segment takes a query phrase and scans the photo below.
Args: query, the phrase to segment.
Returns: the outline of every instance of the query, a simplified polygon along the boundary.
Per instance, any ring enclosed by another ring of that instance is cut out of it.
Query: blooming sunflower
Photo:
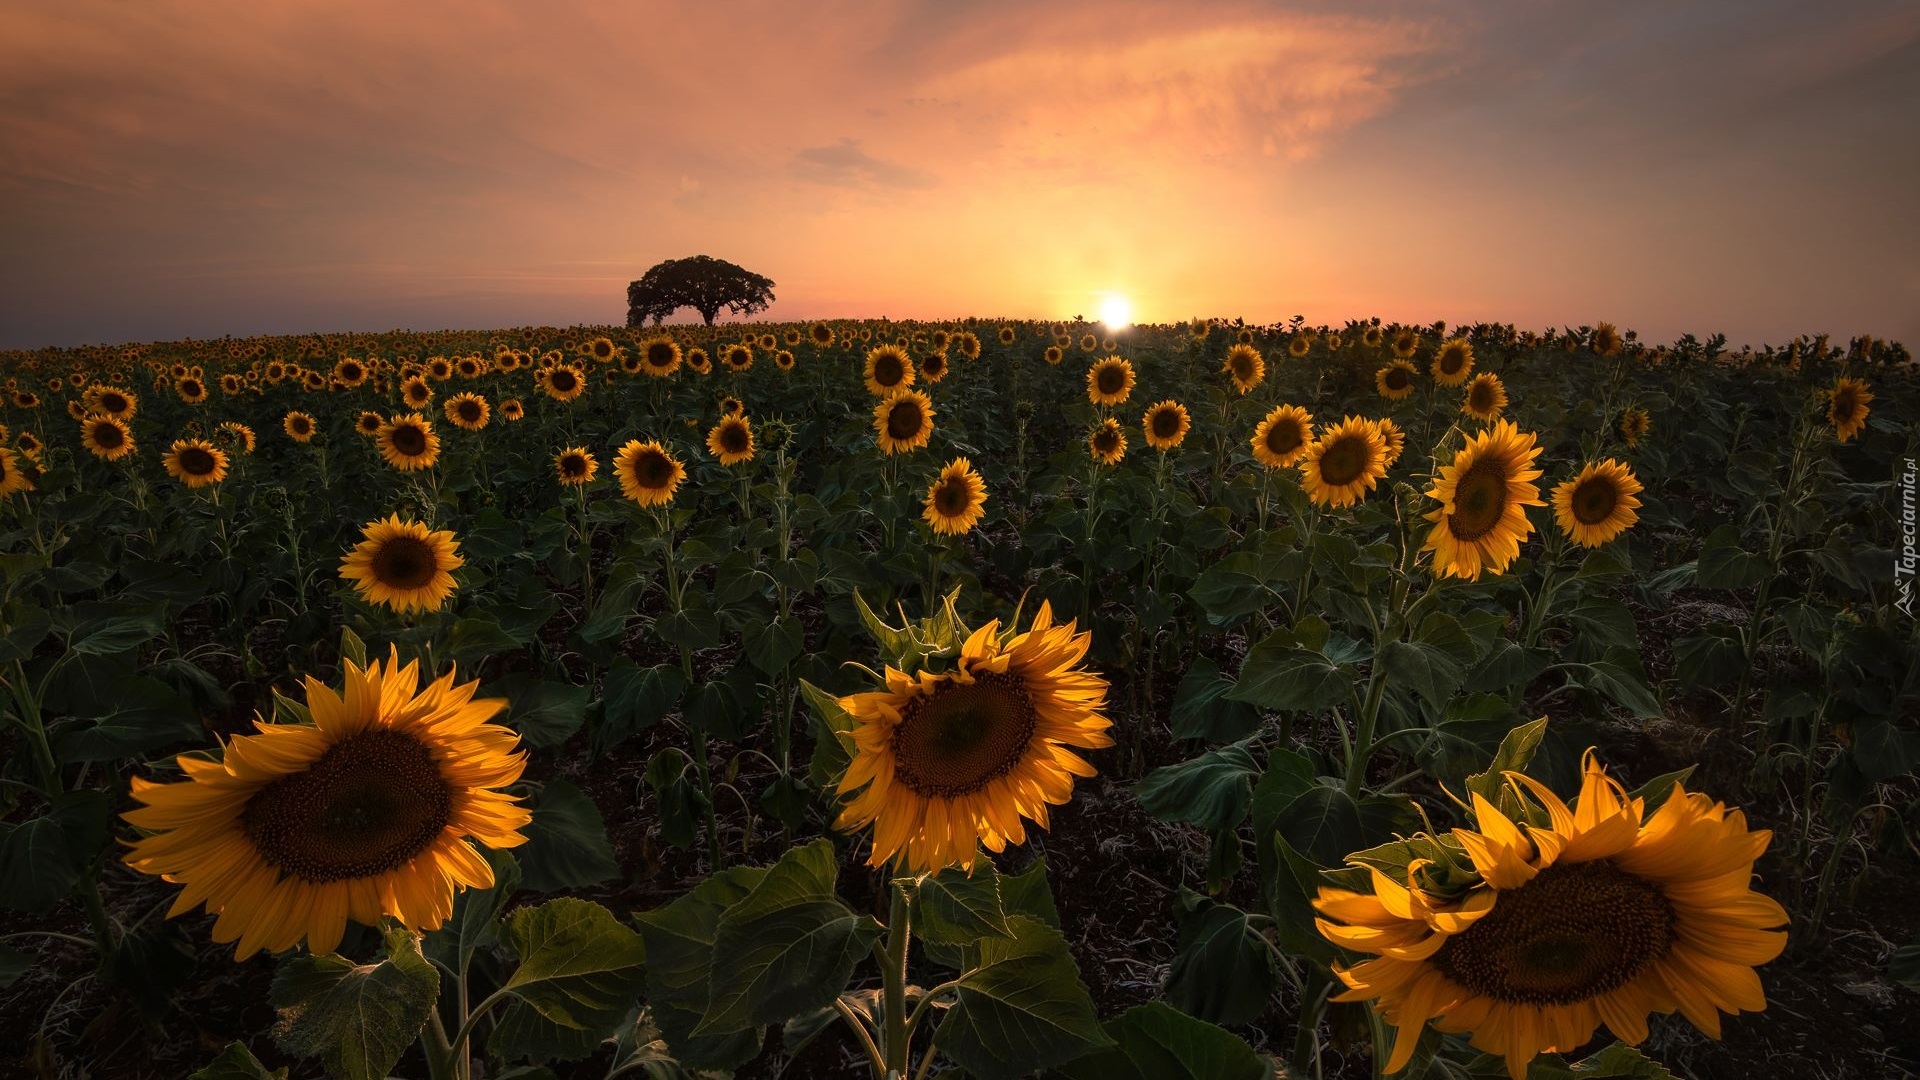
[[[1311,349],[1312,339],[1303,334],[1294,336],[1289,342],[1288,347],[1289,356],[1295,359],[1305,358]]]
[[[1596,354],[1603,357],[1611,357],[1616,355],[1623,349],[1623,339],[1619,331],[1611,323],[1601,322],[1591,331],[1590,346]]]
[[[678,486],[687,475],[681,463],[657,441],[643,441],[629,440],[618,452],[614,464],[615,474],[625,496],[644,507],[664,505],[672,501]]]
[[[82,400],[89,412],[113,417],[128,422],[137,410],[138,400],[134,394],[115,386],[96,384],[88,388]]]
[[[1396,401],[1404,399],[1412,393],[1417,369],[1411,362],[1401,359],[1396,359],[1387,366],[1379,369],[1376,373],[1376,386],[1380,394],[1390,400]]]
[[[1400,430],[1392,419],[1383,417],[1375,422],[1385,444],[1385,467],[1391,469],[1403,453],[1406,439],[1405,433]]]
[[[365,410],[358,414],[355,423],[355,428],[360,434],[371,437],[377,436],[384,424],[384,420],[377,411]]]
[[[578,368],[560,363],[546,369],[537,376],[539,388],[555,401],[568,402],[576,399],[584,393],[587,385],[584,372]]]
[[[870,350],[865,357],[864,382],[869,392],[881,398],[912,385],[915,378],[915,371],[905,351],[898,346],[886,344]]]
[[[597,472],[597,461],[594,455],[583,447],[569,447],[560,452],[554,459],[556,474],[560,483],[569,486],[582,486],[592,481]]]
[[[1001,345],[1011,345],[1015,343],[1017,335],[1015,329],[1011,326],[1002,326],[998,331],[998,340]]]
[[[1449,465],[1443,466],[1427,494],[1442,505],[1425,517],[1436,523],[1421,549],[1434,552],[1434,573],[1476,580],[1483,571],[1502,572],[1519,554],[1519,545],[1533,532],[1524,507],[1543,505],[1535,481],[1542,472],[1532,464],[1542,450],[1532,433],[1521,434],[1511,421],[1504,420],[1470,437]]]
[[[722,361],[731,372],[738,373],[744,373],[750,369],[754,359],[752,347],[745,343],[737,343],[728,347],[722,355]]]
[[[686,365],[698,375],[708,375],[712,369],[712,363],[706,351],[701,348],[695,347],[687,350],[685,359]]]
[[[949,369],[947,355],[942,352],[932,352],[923,357],[919,366],[919,376],[929,383],[936,383],[944,379]]]
[[[1379,325],[1370,325],[1362,333],[1362,343],[1370,348],[1377,348],[1384,342],[1384,331]]]
[[[1093,364],[1086,377],[1087,392],[1090,402],[1096,405],[1113,406],[1122,404],[1128,399],[1135,384],[1135,374],[1131,364],[1119,356],[1109,356]]]
[[[1340,423],[1327,428],[1305,449],[1301,462],[1304,490],[1315,502],[1329,507],[1343,507],[1359,502],[1387,472],[1385,440],[1375,422],[1359,416],[1348,416]]]
[[[1079,344],[1081,351],[1086,352],[1092,352],[1098,347],[1099,339],[1091,333],[1086,333],[1081,338]]]
[[[744,403],[737,397],[729,395],[721,399],[718,406],[721,416],[744,412]]]
[[[1612,541],[1637,522],[1637,509],[1641,504],[1636,496],[1644,488],[1628,467],[1613,458],[1603,462],[1587,464],[1574,479],[1563,482],[1553,490],[1552,499],[1557,522],[1569,537],[1583,547],[1594,548]]]
[[[1043,351],[1043,359],[1049,366],[1057,366],[1062,362],[1064,355],[1062,348],[1057,345],[1050,345]]]
[[[1462,338],[1455,338],[1444,343],[1434,356],[1430,369],[1437,384],[1446,387],[1456,387],[1465,383],[1474,365],[1475,360],[1470,343]]]
[[[525,416],[524,406],[518,398],[508,398],[501,402],[499,412],[502,418],[509,422],[517,422]]]
[[[119,460],[135,452],[136,446],[132,435],[125,422],[115,417],[95,413],[81,422],[81,436],[83,445],[95,456],[108,461]]]
[[[440,440],[431,423],[417,413],[397,415],[382,425],[376,434],[377,445],[384,459],[399,471],[415,471],[431,467],[437,461],[440,448]]]
[[[1296,464],[1305,453],[1307,445],[1313,440],[1313,424],[1311,414],[1300,406],[1282,404],[1270,411],[1257,426],[1251,441],[1253,457],[1267,468],[1283,468]]]
[[[1499,376],[1490,373],[1484,373],[1473,378],[1463,401],[1462,413],[1484,422],[1493,422],[1510,402]]]
[[[1249,392],[1264,379],[1265,369],[1264,358],[1258,349],[1247,343],[1237,343],[1229,349],[1223,362],[1222,369],[1230,375],[1234,386],[1243,395]]]
[[[816,322],[809,327],[808,334],[809,342],[819,348],[831,347],[835,340],[835,332],[831,326],[822,322]]]
[[[1153,448],[1164,452],[1178,447],[1187,435],[1191,426],[1189,414],[1185,406],[1168,398],[1152,406],[1143,415],[1142,424],[1147,444]]]
[[[652,377],[666,377],[676,372],[683,360],[682,349],[671,337],[660,336],[652,338],[641,344],[638,355],[642,371]]]
[[[1576,1050],[1604,1023],[1616,1038],[1633,1045],[1648,1037],[1647,1015],[1677,1011],[1710,1036],[1720,1037],[1720,1012],[1763,1011],[1766,1001],[1753,966],[1773,960],[1785,946],[1787,913],[1776,901],[1751,889],[1754,862],[1770,841],[1771,832],[1748,830],[1743,813],[1675,783],[1655,813],[1608,775],[1588,751],[1580,793],[1571,808],[1541,783],[1516,771],[1503,774],[1515,795],[1531,794],[1546,825],[1517,823],[1477,792],[1472,796],[1477,828],[1450,833],[1482,883],[1451,903],[1419,886],[1425,859],[1409,866],[1407,885],[1371,868],[1373,894],[1322,886],[1315,903],[1319,931],[1339,946],[1376,957],[1334,972],[1349,989],[1333,1000],[1368,1001],[1398,1032],[1385,1072],[1405,1068],[1428,1018],[1443,1032],[1470,1033],[1472,1046],[1504,1058],[1510,1076],[1521,1079],[1538,1053]]]
[[[1394,337],[1391,345],[1393,353],[1397,358],[1408,359],[1412,357],[1418,349],[1421,341],[1419,334],[1412,330],[1408,329],[1399,331]]]
[[[228,420],[221,423],[217,429],[217,434],[224,439],[231,441],[244,455],[253,453],[257,444],[257,437],[252,428],[241,422]]]
[[[167,472],[191,489],[219,483],[226,478],[230,459],[226,453],[209,442],[197,438],[176,440],[161,461]]]
[[[877,441],[884,453],[897,454],[924,447],[929,444],[935,411],[929,398],[920,391],[898,390],[877,404],[873,412]]]
[[[1868,404],[1875,398],[1865,380],[1841,377],[1830,391],[1827,415],[1839,442],[1848,442],[1863,430],[1869,411]]]
[[[751,460],[754,455],[754,442],[750,421],[744,413],[726,415],[710,430],[707,440],[707,446],[710,453],[717,457],[723,466],[731,466]]]
[[[1619,430],[1628,447],[1636,447],[1639,441],[1650,429],[1650,416],[1645,410],[1637,408],[1628,408],[1623,412],[1619,425]]]
[[[1117,420],[1108,416],[1093,428],[1088,439],[1089,453],[1096,462],[1106,465],[1116,465],[1123,459],[1126,448],[1125,435]]]
[[[401,666],[396,654],[365,668],[348,660],[342,694],[309,677],[304,682],[312,724],[260,724],[258,734],[233,737],[219,762],[183,755],[176,760],[188,779],[174,784],[132,779],[131,795],[142,806],[121,815],[148,835],[132,843],[123,859],[131,868],[186,886],[168,911],[171,918],[201,905],[217,916],[212,940],[237,943],[236,959],[292,948],[303,939],[315,955],[337,950],[348,920],[375,926],[387,915],[416,931],[435,930],[450,916],[457,887],[491,888],[492,869],[468,841],[503,849],[521,844],[531,815],[498,789],[518,781],[525,761],[515,731],[487,721],[507,705],[504,699],[474,699],[477,681],[455,686],[453,671],[421,691],[417,663]]]
[[[20,457],[12,449],[0,447],[0,498],[5,498],[17,493],[22,493],[34,490],[34,484],[20,465]]]
[[[490,421],[491,408],[483,396],[466,391],[449,398],[444,404],[444,413],[451,424],[464,430],[477,431],[484,429]]]
[[[416,410],[423,409],[430,403],[434,395],[431,385],[423,375],[413,375],[404,379],[401,384],[401,394],[403,402],[408,406]]]
[[[972,467],[967,457],[957,457],[944,468],[927,492],[923,516],[936,533],[947,535],[961,535],[973,529],[984,516],[984,504],[988,497],[983,479]]]
[[[608,338],[603,336],[595,338],[589,342],[586,348],[586,353],[596,362],[605,363],[615,360],[617,350],[615,344]]]
[[[884,674],[886,689],[842,697],[838,705],[854,718],[855,755],[837,787],[842,796],[857,792],[836,820],[838,830],[874,825],[870,867],[894,863],[903,872],[933,871],[955,865],[971,870],[982,843],[993,853],[1026,841],[1023,817],[1046,829],[1050,806],[1069,801],[1074,776],[1091,777],[1096,771],[1068,747],[1095,749],[1113,745],[1103,708],[1108,684],[1102,677],[1075,667],[1086,653],[1091,634],[1077,633],[1075,621],[1055,626],[1049,604],[1043,602],[1027,632],[1002,636],[997,619],[969,635],[951,671],[910,675],[888,666]]]
[[[188,376],[178,380],[175,384],[176,392],[183,402],[190,404],[199,404],[205,402],[208,397],[208,392],[205,384],[199,377]]]
[[[430,531],[424,523],[401,520],[396,513],[384,521],[375,520],[363,526],[362,539],[341,561],[340,577],[353,583],[362,598],[401,613],[440,610],[457,585],[451,572],[464,564],[452,531]]]

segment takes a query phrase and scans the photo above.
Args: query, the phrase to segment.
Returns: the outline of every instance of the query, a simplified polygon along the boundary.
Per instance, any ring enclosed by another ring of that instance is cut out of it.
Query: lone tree
[[[650,268],[641,279],[629,283],[627,326],[641,326],[649,317],[656,324],[679,308],[690,307],[698,311],[709,327],[723,307],[738,316],[749,316],[767,308],[773,300],[774,281],[731,263],[703,255],[664,261]]]

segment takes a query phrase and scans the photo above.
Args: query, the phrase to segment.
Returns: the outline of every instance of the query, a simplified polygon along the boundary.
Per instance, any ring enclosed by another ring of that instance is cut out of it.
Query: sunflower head
[[[1483,571],[1503,572],[1519,554],[1519,546],[1533,531],[1524,508],[1543,505],[1536,482],[1542,471],[1532,464],[1542,451],[1533,433],[1521,433],[1511,421],[1503,420],[1469,438],[1450,464],[1442,466],[1427,494],[1441,505],[1425,516],[1435,524],[1421,550],[1433,552],[1435,574],[1477,580]]]
[[[808,334],[808,339],[813,346],[823,348],[832,346],[835,341],[835,332],[831,326],[823,322],[816,322],[809,327]]]
[[[191,489],[220,483],[226,476],[230,458],[224,451],[201,439],[181,439],[175,441],[163,459],[163,464],[169,474]]]
[[[1303,333],[1294,335],[1288,344],[1288,355],[1294,359],[1301,359],[1307,356],[1311,348],[1313,338]]]
[[[416,471],[430,467],[437,462],[440,449],[440,440],[431,423],[417,413],[394,416],[382,425],[376,436],[377,444],[384,459],[393,467],[401,471]]]
[[[363,526],[362,539],[341,561],[340,578],[353,584],[362,599],[401,613],[440,610],[457,585],[451,573],[464,564],[452,531],[431,531],[423,523],[401,520],[396,513],[383,521],[372,521]]]
[[[1392,419],[1383,417],[1375,421],[1376,426],[1381,435],[1385,445],[1385,467],[1390,470],[1404,452],[1406,436]]]
[[[723,364],[733,373],[743,373],[751,368],[754,358],[752,346],[746,343],[736,343],[728,347],[722,354]],[[770,342],[767,347],[772,347]]]
[[[1448,387],[1456,387],[1465,383],[1475,363],[1471,345],[1466,339],[1456,337],[1445,342],[1434,355],[1431,365],[1431,371],[1437,384]]]
[[[1043,352],[1044,362],[1051,366],[1057,366],[1062,362],[1064,355],[1062,347],[1058,345],[1048,345]]]
[[[1307,446],[1313,441],[1313,422],[1311,414],[1300,406],[1283,404],[1270,411],[1257,426],[1251,440],[1252,453],[1256,460],[1268,468],[1284,468],[1295,464],[1305,455]]]
[[[1417,369],[1411,362],[1401,359],[1396,359],[1376,372],[1376,388],[1383,397],[1393,401],[1403,400],[1413,392]]]
[[[1601,322],[1591,331],[1590,344],[1594,352],[1601,357],[1611,357],[1620,353],[1624,344],[1622,336],[1613,323]]]
[[[999,329],[997,337],[1000,345],[1011,345],[1015,343],[1016,339],[1016,332],[1014,328],[1010,326],[1004,326]]]
[[[412,375],[401,382],[401,396],[406,405],[417,410],[425,408],[433,400],[434,393],[430,384],[423,375]]]
[[[796,360],[794,353],[786,349],[781,349],[775,353],[774,362],[777,369],[783,372],[791,372],[795,366]]]
[[[569,447],[557,454],[554,460],[556,477],[563,486],[584,486],[592,481],[597,472],[597,461],[592,453],[583,447]]]
[[[1340,423],[1326,428],[1305,450],[1301,463],[1304,490],[1315,502],[1325,506],[1340,507],[1355,504],[1384,477],[1387,469],[1385,440],[1375,422],[1359,416],[1348,416]]]
[[[1187,435],[1191,426],[1189,413],[1184,405],[1170,399],[1160,402],[1150,407],[1143,416],[1142,424],[1147,444],[1152,448],[1164,452],[1178,447]]]
[[[961,535],[973,529],[984,515],[984,504],[988,497],[983,479],[972,467],[967,457],[958,457],[945,467],[927,491],[923,517],[936,533],[944,535]]]
[[[919,377],[929,383],[936,383],[944,379],[949,369],[947,357],[944,352],[931,352],[921,359],[919,367]]]
[[[751,424],[744,412],[724,416],[710,431],[707,440],[708,451],[724,466],[731,466],[749,461],[754,457],[755,446]]]
[[[617,453],[614,468],[624,496],[645,507],[663,506],[671,502],[679,485],[686,477],[684,466],[658,441],[629,440]]]
[[[208,393],[205,383],[198,377],[189,375],[178,380],[175,385],[176,392],[182,401],[191,404],[199,404],[207,401]]]
[[[316,423],[311,414],[296,410],[288,412],[283,420],[283,429],[290,439],[298,443],[308,443],[312,438],[316,429]]]
[[[538,378],[539,388],[555,401],[569,402],[578,398],[585,392],[587,384],[584,371],[566,364],[555,364],[541,372]]]
[[[525,416],[523,403],[517,398],[509,398],[501,402],[499,410],[501,417],[509,422],[517,422]]]
[[[935,411],[929,398],[923,392],[899,389],[877,404],[873,412],[877,443],[885,454],[898,454],[927,446],[930,440]]]
[[[1462,412],[1475,419],[1485,422],[1493,422],[1510,403],[1503,384],[1497,375],[1484,373],[1472,378],[1463,401]]]
[[[1619,432],[1628,447],[1636,447],[1639,441],[1650,429],[1651,424],[1650,415],[1647,411],[1637,408],[1627,408],[1622,414],[1619,424]]]
[[[1129,397],[1135,384],[1136,378],[1132,365],[1126,360],[1117,356],[1109,356],[1095,363],[1089,370],[1086,378],[1088,398],[1094,405],[1111,406],[1123,404]]]
[[[1228,350],[1221,369],[1229,374],[1234,386],[1243,395],[1249,392],[1264,379],[1265,371],[1264,358],[1258,349],[1248,342],[1239,342]]]
[[[6,498],[15,494],[33,491],[35,486],[21,464],[22,459],[12,448],[0,447],[0,498]]]
[[[869,392],[877,396],[884,397],[912,385],[916,372],[905,350],[894,344],[885,344],[870,350],[865,359],[864,383]]]
[[[377,436],[380,430],[384,426],[385,420],[377,411],[365,410],[358,414],[355,423],[355,430],[365,436]]]
[[[119,460],[135,452],[136,446],[132,435],[125,422],[116,417],[97,414],[86,417],[81,424],[81,434],[83,445],[95,456],[108,461]]]
[[[1563,531],[1580,546],[1590,548],[1599,547],[1617,538],[1638,521],[1637,509],[1641,504],[1637,496],[1643,488],[1628,466],[1614,459],[1586,465],[1577,476],[1556,486],[1551,497],[1556,519]]]
[[[682,363],[683,355],[679,344],[670,337],[658,336],[641,343],[637,354],[642,370],[650,376],[665,377],[673,374]]]
[[[1089,455],[1097,462],[1103,465],[1116,465],[1123,459],[1126,448],[1125,434],[1117,420],[1109,416],[1094,427],[1088,438]]]
[[[1392,343],[1392,351],[1397,358],[1404,359],[1410,359],[1419,349],[1421,339],[1418,333],[1410,329],[1404,329],[1395,334]]]
[[[455,426],[468,431],[478,431],[484,429],[490,420],[491,410],[485,398],[477,394],[468,392],[455,395],[446,401],[444,411],[448,421]]]
[[[1868,405],[1874,398],[1868,383],[1860,379],[1841,377],[1828,393],[1828,419],[1834,430],[1837,440],[1844,443],[1858,435],[1864,428],[1869,411]]]

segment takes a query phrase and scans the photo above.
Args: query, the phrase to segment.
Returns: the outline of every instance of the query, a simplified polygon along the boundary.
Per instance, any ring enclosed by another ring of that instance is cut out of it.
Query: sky
[[[1920,10],[1912,0],[1762,0],[1181,2],[985,0],[878,3],[534,3],[473,0],[212,2],[13,0],[0,9],[0,348],[272,333],[623,323],[626,284],[659,260],[708,253],[774,279],[773,319],[1097,316],[1108,296],[1125,296],[1141,321],[1213,316],[1339,324],[1351,318],[1576,326],[1608,320],[1656,342],[1723,331],[1737,346],[1823,332],[1920,341]]]

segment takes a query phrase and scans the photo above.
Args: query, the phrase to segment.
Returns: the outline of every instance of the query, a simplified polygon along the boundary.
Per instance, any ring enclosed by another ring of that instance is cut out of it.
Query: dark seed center
[[[242,827],[263,859],[285,873],[315,883],[370,877],[400,868],[431,845],[451,818],[452,797],[428,746],[405,734],[376,729],[352,736],[332,747],[306,770],[277,779],[252,795],[242,815]]]
[[[377,579],[391,588],[410,590],[424,588],[433,581],[439,569],[434,549],[425,541],[411,535],[387,539],[374,554],[372,568]]]
[[[918,698],[906,706],[891,739],[896,778],[916,794],[931,798],[964,796],[978,791],[1016,767],[1023,758],[1037,727],[1038,714],[1020,676],[984,673],[971,684],[945,683],[929,697]]]

